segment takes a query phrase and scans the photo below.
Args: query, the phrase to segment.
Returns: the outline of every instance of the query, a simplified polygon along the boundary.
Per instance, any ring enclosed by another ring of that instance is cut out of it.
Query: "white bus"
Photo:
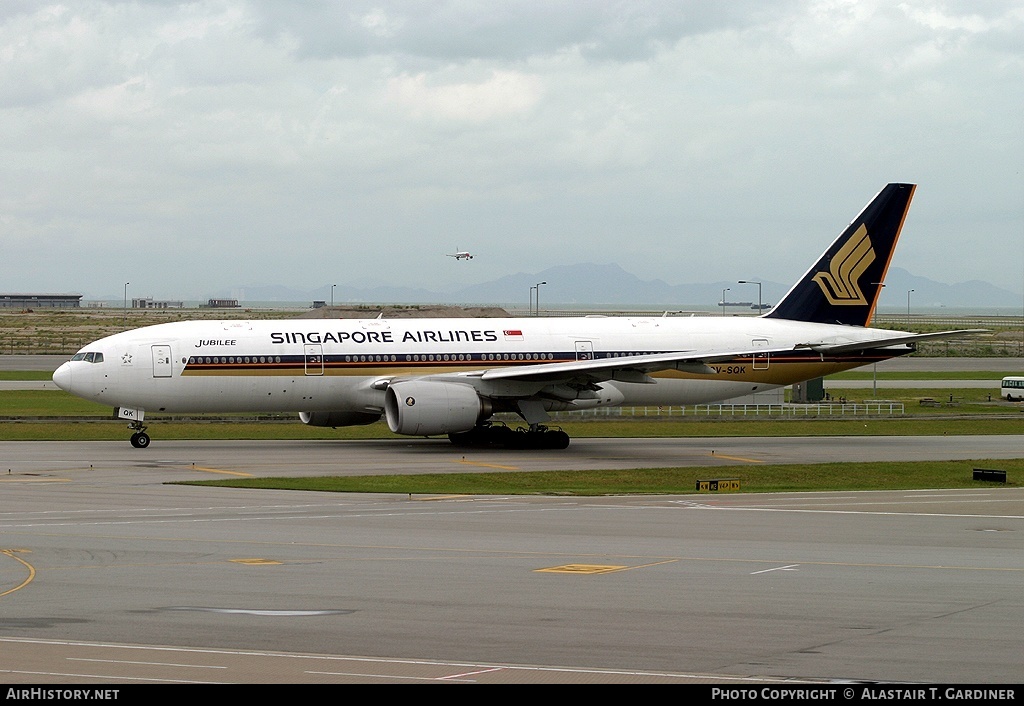
[[[1024,376],[1008,376],[1001,379],[1000,397],[1008,401],[1020,401],[1024,400]]]

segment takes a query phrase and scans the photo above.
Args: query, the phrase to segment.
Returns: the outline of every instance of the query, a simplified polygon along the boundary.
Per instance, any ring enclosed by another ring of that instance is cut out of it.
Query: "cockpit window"
[[[103,353],[99,352],[79,352],[74,355],[71,360],[74,361],[84,361],[92,363],[98,363],[103,362]]]

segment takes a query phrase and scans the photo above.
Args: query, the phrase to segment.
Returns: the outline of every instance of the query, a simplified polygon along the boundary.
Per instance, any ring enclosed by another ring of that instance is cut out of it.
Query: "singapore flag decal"
[[[504,340],[519,341],[523,340],[523,334],[521,330],[516,329],[514,330],[503,330]]]

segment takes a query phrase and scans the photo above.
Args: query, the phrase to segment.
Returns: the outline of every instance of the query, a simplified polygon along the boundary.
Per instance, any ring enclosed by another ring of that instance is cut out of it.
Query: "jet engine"
[[[385,397],[385,414],[390,430],[399,434],[423,436],[463,432],[473,429],[478,422],[490,416],[492,411],[490,403],[478,395],[473,387],[464,384],[436,381],[413,380],[394,383],[388,387]]]
[[[379,420],[381,415],[377,414],[357,411],[319,411],[315,412],[299,412],[299,418],[304,424],[317,427],[330,427],[334,428],[344,426],[364,425],[373,423]]]

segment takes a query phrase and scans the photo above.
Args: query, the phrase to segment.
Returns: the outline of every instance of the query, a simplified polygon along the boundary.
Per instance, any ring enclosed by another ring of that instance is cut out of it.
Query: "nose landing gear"
[[[131,435],[130,440],[131,445],[136,448],[145,448],[149,446],[151,440],[149,436],[146,432],[147,427],[140,421],[135,420],[127,427],[135,432]]]

